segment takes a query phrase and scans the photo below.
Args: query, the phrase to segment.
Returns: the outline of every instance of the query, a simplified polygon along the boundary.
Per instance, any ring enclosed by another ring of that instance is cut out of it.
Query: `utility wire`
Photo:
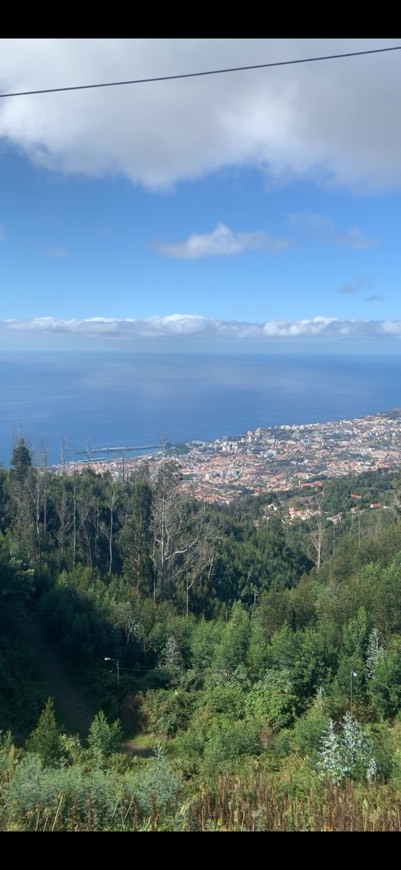
[[[396,46],[330,55],[275,62],[263,64],[259,64],[196,72],[131,80],[99,83],[93,84],[25,91],[0,94],[0,98],[72,91],[137,84],[157,82],[222,74],[243,71],[268,68],[335,59],[381,53],[399,50],[401,49],[401,45]]]

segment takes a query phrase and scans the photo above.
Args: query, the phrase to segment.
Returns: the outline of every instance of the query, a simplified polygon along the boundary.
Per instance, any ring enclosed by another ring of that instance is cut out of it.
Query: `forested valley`
[[[168,456],[156,471],[145,461],[121,480],[91,468],[50,470],[44,462],[37,466],[23,438],[14,444],[9,470],[0,467],[0,831],[391,831],[401,830],[401,476],[386,470],[322,482],[306,496],[312,509],[308,519],[289,519],[288,505],[299,506],[299,492],[240,497],[226,505],[199,503],[181,492],[179,463]],[[70,692],[83,701],[80,711],[67,701],[66,678]]]

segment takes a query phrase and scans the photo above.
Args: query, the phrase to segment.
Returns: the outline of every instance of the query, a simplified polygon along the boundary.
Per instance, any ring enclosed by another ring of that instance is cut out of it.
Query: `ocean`
[[[179,353],[26,353],[0,353],[0,464],[8,468],[15,440],[24,437],[36,462],[46,451],[49,465],[59,464],[63,458],[71,461],[81,451],[95,457],[99,448],[132,446],[146,448],[131,455],[139,455],[165,439],[175,444],[195,440],[211,440],[268,426],[322,422],[368,415],[401,407],[401,357],[397,355],[378,357],[311,355],[216,355]]]

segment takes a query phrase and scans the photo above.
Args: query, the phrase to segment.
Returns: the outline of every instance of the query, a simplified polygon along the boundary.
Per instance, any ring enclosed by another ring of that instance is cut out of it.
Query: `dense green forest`
[[[386,470],[323,482],[316,490],[240,498],[225,506],[200,503],[181,493],[179,463],[170,457],[158,466],[145,462],[123,480],[87,468],[50,470],[44,461],[36,468],[26,443],[20,439],[14,446],[10,468],[0,470],[0,831],[282,831],[401,830],[401,550],[400,475]],[[90,711],[79,726],[63,694],[67,674],[70,687]],[[46,671],[46,657],[63,664],[64,681],[55,692]],[[306,520],[289,519],[289,507],[311,509]]]

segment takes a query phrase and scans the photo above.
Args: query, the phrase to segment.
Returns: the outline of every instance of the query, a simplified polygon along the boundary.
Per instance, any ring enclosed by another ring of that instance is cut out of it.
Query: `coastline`
[[[57,466],[52,469],[59,472],[63,469],[67,474],[80,473],[92,465],[97,473],[109,473],[115,480],[125,480],[144,462],[151,463],[153,474],[166,458],[176,460],[180,467],[182,478],[180,488],[195,497],[206,501],[228,503],[238,495],[255,495],[305,487],[317,479],[348,476],[381,469],[396,469],[401,467],[401,408],[362,417],[319,423],[291,425],[287,424],[266,428],[259,427],[255,430],[210,441],[192,441],[185,444],[186,452],[176,452],[174,444],[167,449],[160,448],[157,452],[132,458],[122,455],[117,458],[80,462],[74,461],[63,467]]]

